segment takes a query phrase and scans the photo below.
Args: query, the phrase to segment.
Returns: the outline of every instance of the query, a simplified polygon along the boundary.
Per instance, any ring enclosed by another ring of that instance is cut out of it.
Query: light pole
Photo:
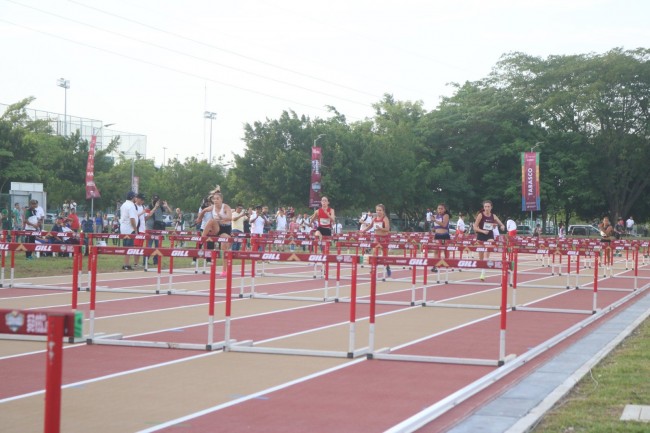
[[[531,148],[530,152],[533,153],[535,149],[539,146],[545,142],[536,142]],[[531,222],[531,230],[533,233],[535,229],[533,219],[533,212],[531,209],[531,218],[530,216]]]
[[[105,127],[109,127],[115,124],[116,123],[111,123],[103,125],[92,132],[95,139],[95,148],[97,145],[97,136],[100,131],[102,133],[101,138],[102,136],[101,140],[103,143],[103,130]],[[91,205],[90,218],[94,218],[94,192],[91,198]],[[94,163],[93,165],[93,183],[94,181]],[[96,153],[96,149],[93,149],[93,153],[95,153]],[[93,160],[94,158],[94,154],[93,155]]]
[[[204,114],[204,118],[209,119],[210,119],[210,133],[209,162],[211,165],[212,161],[212,132],[213,122],[216,118],[217,114],[216,112],[205,111]]]
[[[165,154],[165,153],[167,149],[167,147],[163,147],[163,158],[162,167],[164,167],[166,159]]]
[[[317,143],[321,138],[325,137],[326,134],[319,134],[315,140],[314,139],[314,143],[313,147],[317,147]],[[318,182],[321,182],[320,179],[320,173],[318,179]],[[318,170],[322,170],[322,167],[319,167]],[[322,160],[322,151],[320,154]],[[321,192],[322,190],[322,183],[321,184]],[[310,197],[311,197],[311,193],[310,192]],[[318,161],[321,162],[322,165],[322,161]],[[317,208],[317,206],[314,207]],[[313,160],[312,163],[313,165]],[[316,198],[315,196],[314,199]],[[316,203],[311,203],[314,204]],[[311,202],[311,198],[310,199]]]
[[[67,91],[70,87],[70,81],[65,79],[66,78],[59,78],[57,81],[57,85],[60,87],[64,88],[64,136],[67,136]]]

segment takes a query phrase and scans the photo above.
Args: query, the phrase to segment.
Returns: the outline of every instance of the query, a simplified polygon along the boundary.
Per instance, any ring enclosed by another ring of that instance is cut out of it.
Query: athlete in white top
[[[231,238],[232,220],[232,210],[229,205],[224,203],[222,194],[219,192],[213,192],[212,197],[213,204],[201,210],[196,221],[198,224],[202,220],[205,213],[211,213],[212,219],[206,223],[201,236],[217,236],[223,238]],[[223,269],[221,275],[226,276],[226,264],[225,257],[222,257]],[[230,243],[225,243],[221,251],[226,251],[230,248]]]

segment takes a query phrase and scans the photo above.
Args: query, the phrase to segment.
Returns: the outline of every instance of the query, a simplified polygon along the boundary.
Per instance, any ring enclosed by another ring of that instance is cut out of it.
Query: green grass
[[[32,260],[27,260],[24,252],[18,252],[15,257],[14,278],[39,277],[62,275],[72,275],[73,263],[72,259],[68,257],[45,257],[35,258]],[[99,258],[98,265],[98,273],[122,271],[124,263],[124,256],[120,256],[103,255]],[[185,268],[193,266],[192,262],[190,258],[181,258],[175,257],[174,262],[174,268]],[[9,278],[10,256],[7,252],[5,270],[5,278]],[[85,256],[83,262],[83,272],[87,271],[88,257]],[[167,270],[169,258],[163,258],[163,267]],[[169,240],[164,240],[161,247],[169,247]],[[217,262],[219,271],[221,268],[222,260],[218,258]],[[155,269],[150,258],[149,263],[150,269]],[[143,257],[140,257],[140,265],[144,264]],[[107,246],[114,246],[109,239]],[[133,255],[130,262],[134,261]]]
[[[626,404],[650,405],[650,320],[646,320],[626,339],[587,375],[578,383],[574,389],[547,414],[532,432],[539,433],[646,433],[650,431],[650,424],[637,422],[619,420]]]
[[[72,259],[67,257],[45,257],[35,258],[30,261],[26,260],[24,253],[16,254],[14,278],[39,277],[62,275],[72,275],[73,265]],[[98,273],[107,272],[121,271],[124,264],[124,256],[109,256],[105,255],[100,257],[98,264]],[[174,268],[184,268],[192,266],[191,258],[174,258]],[[10,258],[6,257],[5,278],[9,277]],[[88,257],[84,257],[83,264],[84,273],[87,269]],[[168,257],[163,260],[164,269],[168,268]],[[155,268],[149,259],[149,265],[150,269]],[[140,265],[143,265],[143,258],[140,256]],[[219,258],[216,264],[221,265],[221,261]],[[133,263],[133,256],[130,262]]]

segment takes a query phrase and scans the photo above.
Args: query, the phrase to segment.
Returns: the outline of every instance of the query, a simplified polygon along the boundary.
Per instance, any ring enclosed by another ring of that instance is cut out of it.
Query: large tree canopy
[[[566,199],[573,199],[567,210],[574,210],[584,217],[602,202],[613,217],[628,215],[643,193],[647,191],[650,181],[647,171],[647,162],[650,158],[650,115],[648,108],[650,97],[650,49],[627,50],[615,49],[607,53],[566,56],[553,56],[543,59],[519,53],[505,55],[495,69],[491,79],[492,85],[506,87],[516,100],[524,102],[534,124],[547,131],[551,150],[560,150],[562,159],[568,144],[575,161],[583,163],[579,174],[586,176],[589,181],[580,183],[589,194],[581,196],[573,195]],[[576,179],[562,184],[572,190]],[[556,139],[563,148],[552,145]],[[545,156],[555,160],[554,154]]]

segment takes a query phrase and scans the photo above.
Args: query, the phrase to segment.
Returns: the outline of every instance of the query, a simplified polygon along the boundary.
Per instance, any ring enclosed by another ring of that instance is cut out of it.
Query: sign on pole
[[[539,172],[539,153],[535,152],[522,152],[521,156],[522,166],[522,211],[537,211],[541,210],[540,201]]]

